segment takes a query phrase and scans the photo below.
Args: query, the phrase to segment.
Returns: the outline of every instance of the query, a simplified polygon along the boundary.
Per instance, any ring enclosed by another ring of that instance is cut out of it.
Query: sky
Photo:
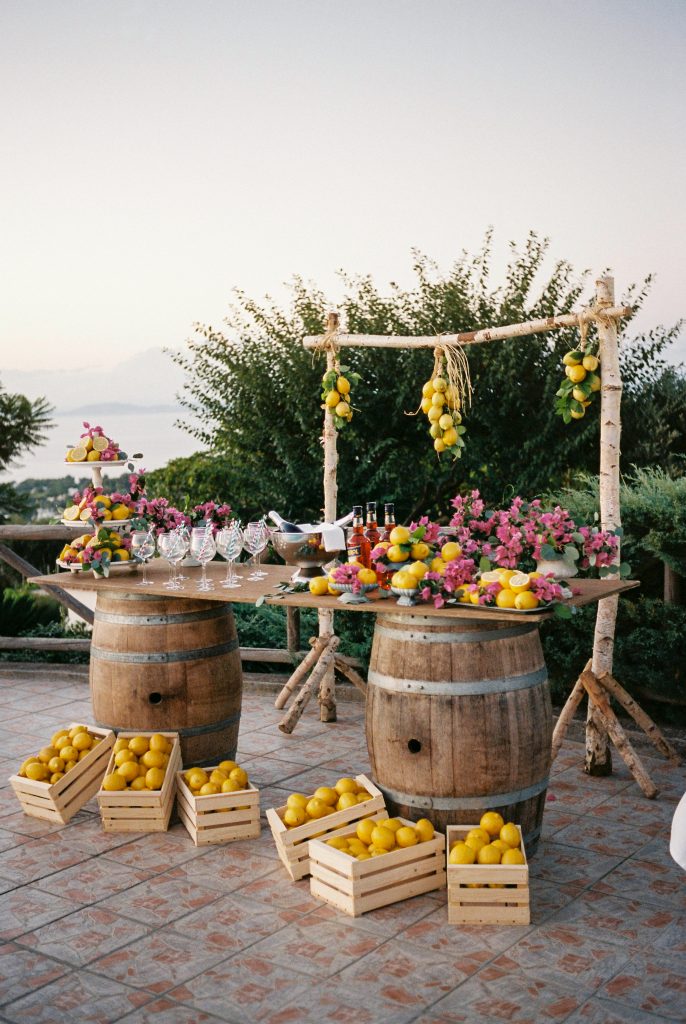
[[[522,243],[531,228],[551,239],[551,255],[597,274],[612,267],[619,296],[629,282],[657,274],[639,326],[673,323],[686,312],[683,196],[686,5],[682,0],[338,0],[0,0],[0,371],[92,367],[104,370],[158,346],[183,347],[195,321],[219,326],[235,288],[287,302],[287,283],[295,273],[322,286],[334,304],[343,292],[338,269],[411,285],[411,249],[420,249],[447,270],[463,250],[477,251],[490,224],[495,229],[495,281],[504,268],[510,239]],[[686,357],[683,340],[673,358]]]

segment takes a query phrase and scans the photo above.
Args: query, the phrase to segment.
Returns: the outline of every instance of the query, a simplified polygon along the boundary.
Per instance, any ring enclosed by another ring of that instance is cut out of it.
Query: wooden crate
[[[530,905],[529,872],[521,829],[518,825],[521,847],[526,862],[521,865],[457,865],[447,864],[448,903],[448,918],[450,923],[461,924],[481,924],[518,925],[530,923]],[[464,839],[470,830],[479,826],[460,825],[447,827],[446,844],[446,855],[449,855],[451,845],[457,840]],[[505,886],[503,888],[490,888],[489,883]],[[473,884],[481,887],[471,888]]]
[[[26,814],[53,822],[66,823],[78,812],[99,789],[107,768],[115,738],[113,731],[86,725],[87,730],[93,735],[101,737],[101,741],[61,779],[52,785],[42,782],[37,782],[17,775],[11,776],[9,780]],[[72,729],[77,723],[71,723],[67,728]]]
[[[328,903],[347,914],[356,917],[371,910],[444,887],[446,883],[444,845],[446,837],[436,832],[431,840],[408,848],[393,850],[383,856],[360,861],[328,845],[325,840],[314,839],[309,842],[309,852],[311,876],[310,887],[312,895]],[[334,835],[343,837],[355,835],[355,830],[349,827],[336,830]],[[412,826],[414,822],[399,818],[404,824]],[[375,818],[385,818],[386,814],[377,814]]]
[[[197,796],[193,794],[185,781],[184,772],[177,772],[176,779],[177,809],[180,817],[196,846],[258,837],[260,833],[260,801],[259,790],[250,784],[244,791]],[[206,768],[208,774],[214,769]]]
[[[181,770],[180,740],[177,732],[160,732],[159,734],[172,741],[172,750],[161,791],[107,791],[100,789],[97,795],[104,830],[108,832],[151,832],[164,831],[168,829],[176,791],[176,773]],[[117,738],[130,738],[140,735],[152,735],[154,732],[119,732]],[[107,775],[115,769],[113,753],[107,768]]]
[[[382,793],[366,775],[359,775],[354,780],[371,794],[372,799],[343,810],[334,812],[322,818],[310,821],[300,826],[290,829],[283,823],[283,816],[287,808],[285,804],[277,809],[267,809],[266,815],[272,831],[278,853],[290,877],[296,881],[310,874],[308,841],[318,834],[328,839],[338,828],[385,811],[385,805]]]

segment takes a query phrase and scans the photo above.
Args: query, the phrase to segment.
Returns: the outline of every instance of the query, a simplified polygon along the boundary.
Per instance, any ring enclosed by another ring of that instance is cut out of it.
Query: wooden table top
[[[266,577],[256,582],[245,579],[251,570],[245,564],[237,567],[243,579],[238,589],[224,589],[219,584],[226,574],[226,563],[212,562],[207,567],[208,577],[216,583],[213,591],[201,592],[196,589],[202,570],[198,567],[181,569],[188,579],[183,580],[183,590],[171,591],[164,588],[168,575],[168,565],[160,559],[155,559],[148,567],[148,578],[154,583],[144,589],[137,586],[143,575],[139,572],[117,570],[107,579],[84,573],[63,572],[30,578],[30,582],[44,587],[57,586],[71,590],[144,593],[154,596],[197,599],[254,605],[260,596],[265,596],[265,603],[295,607],[382,614],[387,613],[436,617],[492,619],[498,621],[528,620],[534,622],[544,621],[555,613],[548,611],[534,611],[526,613],[498,609],[489,610],[474,606],[435,609],[433,604],[420,604],[408,607],[398,605],[395,596],[378,591],[371,592],[369,603],[344,604],[332,596],[317,597],[309,593],[283,593],[275,589],[277,584],[288,582],[295,571],[293,566],[263,565]],[[638,581],[582,579],[570,581],[570,587],[577,592],[566,604],[581,606],[638,586]]]

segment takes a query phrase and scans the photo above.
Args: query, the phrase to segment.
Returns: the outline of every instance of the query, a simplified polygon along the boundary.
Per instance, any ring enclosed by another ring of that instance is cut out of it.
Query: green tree
[[[339,433],[339,508],[365,499],[394,500],[403,520],[423,512],[446,515],[451,497],[462,487],[478,486],[490,501],[500,501],[513,489],[529,496],[568,484],[574,472],[598,470],[598,405],[584,419],[566,427],[554,411],[554,396],[562,377],[562,354],[575,344],[575,330],[467,347],[475,398],[465,417],[467,447],[460,461],[435,457],[424,417],[408,415],[418,408],[422,384],[432,372],[431,350],[347,349],[342,356],[364,378],[353,394],[357,411],[351,424]],[[275,507],[291,518],[317,516],[322,500],[322,473],[320,384],[324,363],[302,348],[303,335],[321,333],[329,304],[321,291],[295,277],[288,310],[268,299],[262,305],[238,291],[222,331],[198,324],[187,354],[174,357],[188,375],[182,402],[200,426],[186,426],[208,452],[197,471],[196,460],[177,460],[165,474],[151,474],[150,487],[166,484],[198,501],[219,493],[242,512]],[[531,232],[520,252],[513,244],[504,285],[493,287],[490,274],[491,234],[474,257],[465,254],[444,274],[426,256],[414,255],[415,286],[405,290],[393,284],[383,295],[370,278],[344,275],[345,297],[339,307],[346,329],[353,333],[437,334],[495,326],[569,311],[583,303],[588,274],[577,274],[566,260],[557,261],[545,279],[544,269],[549,243]],[[644,395],[669,395],[669,409],[685,403],[686,382],[680,371],[669,370],[662,355],[680,327],[675,325],[622,341],[622,366],[627,383],[623,414],[631,462],[645,466],[655,457],[655,436],[659,436],[663,454],[675,459],[684,446],[683,431],[671,429],[655,407],[655,432],[646,437]],[[640,308],[650,286],[649,278],[640,289],[631,287],[622,298]]]
[[[32,402],[24,396],[7,392],[0,383],[0,472],[4,472],[22,456],[35,449],[45,442],[48,430],[52,427],[51,414],[53,410],[45,398],[38,398]],[[19,493],[12,484],[3,482],[0,486],[0,522],[4,522],[11,516],[24,514],[28,506],[26,496]]]

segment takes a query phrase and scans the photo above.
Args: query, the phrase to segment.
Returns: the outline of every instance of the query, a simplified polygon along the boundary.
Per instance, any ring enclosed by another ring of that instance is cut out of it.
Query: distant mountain
[[[57,370],[0,370],[0,381],[6,390],[23,394],[32,399],[44,395],[56,408],[57,412],[74,413],[87,419],[103,414],[108,410],[123,412],[130,408],[140,412],[142,408],[159,411],[178,408],[177,394],[183,390],[184,373],[161,348],[150,348],[133,357],[117,362],[114,353],[106,370],[91,364]],[[121,399],[121,404],[117,403],[114,399]]]

